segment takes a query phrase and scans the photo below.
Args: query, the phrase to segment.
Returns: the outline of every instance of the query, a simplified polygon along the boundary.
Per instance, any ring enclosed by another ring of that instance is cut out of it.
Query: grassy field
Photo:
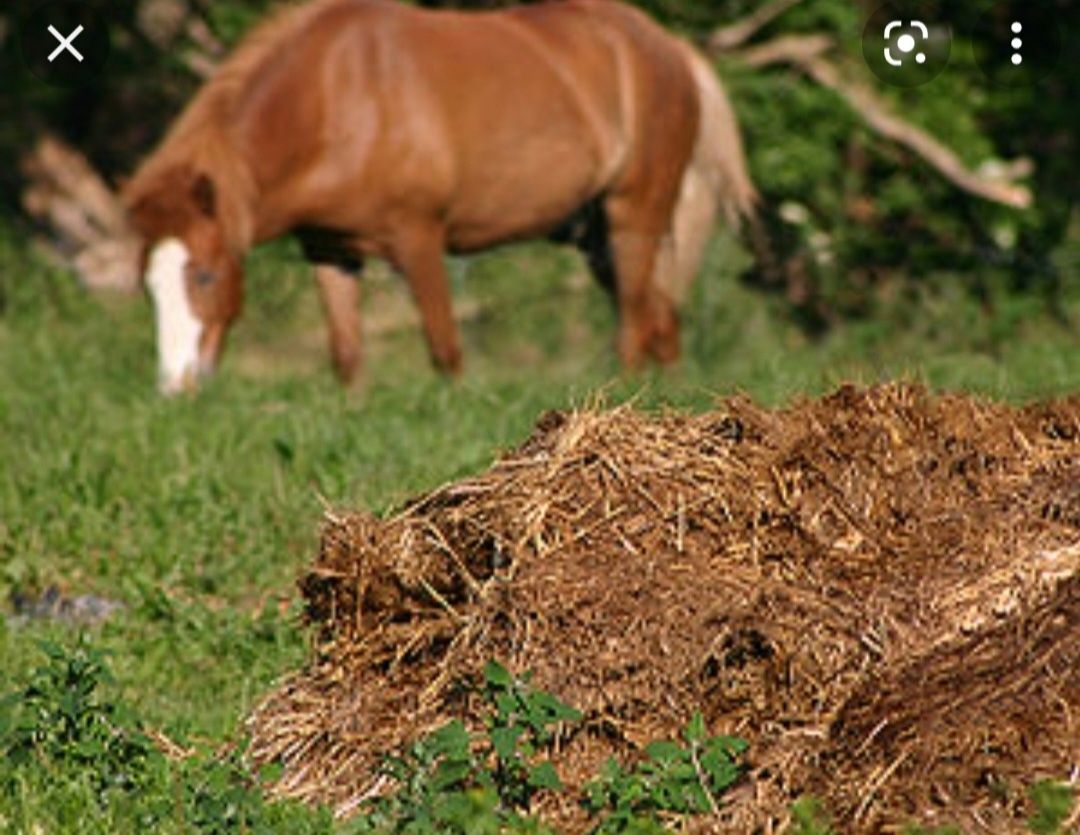
[[[115,679],[102,698],[130,704],[147,725],[205,754],[241,737],[239,721],[274,680],[301,663],[307,640],[298,625],[294,579],[315,549],[324,506],[388,509],[414,493],[480,468],[527,433],[538,412],[583,403],[600,392],[609,403],[635,398],[646,407],[707,408],[716,396],[742,390],[769,404],[826,390],[844,379],[866,382],[901,376],[1016,400],[1080,391],[1080,338],[1036,303],[1005,300],[989,315],[943,275],[926,298],[897,298],[872,321],[846,326],[815,342],[789,322],[777,301],[741,286],[734,275],[745,256],[720,240],[685,315],[686,359],[673,371],[621,377],[613,357],[614,319],[604,296],[585,280],[581,263],[569,253],[535,245],[450,264],[457,300],[463,312],[467,375],[454,385],[431,372],[402,286],[384,276],[368,281],[369,373],[362,391],[342,392],[328,373],[313,286],[291,246],[260,250],[250,261],[248,307],[217,379],[198,396],[165,400],[155,395],[152,320],[145,300],[85,296],[65,273],[43,266],[16,245],[0,244],[0,596],[34,595],[55,584],[67,595],[92,594],[123,603],[122,609],[80,639],[106,652]],[[84,768],[46,763],[33,770],[1,765],[0,830],[20,832],[147,832],[143,807],[103,804]],[[0,621],[0,693],[15,691],[45,662],[41,641],[76,647],[81,630],[59,622],[15,618],[7,605]],[[167,792],[156,783],[161,807],[180,809],[155,831],[231,831],[224,812],[200,822]],[[327,819],[279,811],[266,831],[327,830]],[[1073,322],[1080,321],[1080,297],[1075,292],[1065,303]]]

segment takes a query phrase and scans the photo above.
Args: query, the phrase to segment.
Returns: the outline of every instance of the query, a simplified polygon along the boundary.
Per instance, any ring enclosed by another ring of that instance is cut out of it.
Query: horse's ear
[[[216,189],[212,180],[205,173],[197,173],[192,186],[191,193],[197,207],[205,216],[212,218],[216,213]]]

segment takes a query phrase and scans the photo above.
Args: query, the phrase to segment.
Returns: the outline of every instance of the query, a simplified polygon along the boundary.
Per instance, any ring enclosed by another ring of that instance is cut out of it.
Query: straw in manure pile
[[[1036,778],[1067,778],[1080,759],[1080,398],[1016,408],[958,395],[934,396],[916,385],[894,384],[865,389],[850,387],[773,412],[736,397],[703,415],[643,414],[628,407],[545,414],[529,439],[478,476],[440,487],[382,520],[360,512],[327,519],[319,556],[300,584],[318,640],[312,659],[268,696],[250,719],[252,758],[283,765],[279,794],[331,803],[344,815],[387,787],[377,768],[382,757],[456,715],[475,722],[479,705],[464,684],[477,681],[485,660],[495,659],[585,712],[585,721],[551,755],[566,784],[580,787],[609,755],[632,758],[648,740],[673,738],[696,710],[714,733],[740,734],[750,742],[748,775],[716,819],[699,821],[700,828],[749,833],[783,825],[793,800],[807,791],[821,797],[842,832],[868,832],[914,820],[957,823],[979,832],[1023,831],[1025,787]],[[544,809],[567,832],[590,825],[573,803],[549,799]]]

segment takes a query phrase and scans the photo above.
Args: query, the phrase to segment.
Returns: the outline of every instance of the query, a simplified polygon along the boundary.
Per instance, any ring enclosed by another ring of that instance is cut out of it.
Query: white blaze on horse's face
[[[159,364],[159,389],[166,394],[173,394],[194,385],[199,365],[199,351],[203,325],[192,309],[186,286],[185,271],[189,258],[188,248],[178,239],[168,238],[157,244],[149,254],[146,283],[153,300],[157,325],[157,341]]]

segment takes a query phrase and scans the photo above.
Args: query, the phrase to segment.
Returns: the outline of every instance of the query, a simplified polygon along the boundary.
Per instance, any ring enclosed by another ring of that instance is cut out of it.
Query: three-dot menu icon
[[[1052,10],[1030,0],[999,0],[985,10],[975,21],[969,33],[971,46],[976,63],[992,84],[1011,87],[1028,87],[1041,81],[1052,73],[1061,53],[1062,38],[1058,20]]]

